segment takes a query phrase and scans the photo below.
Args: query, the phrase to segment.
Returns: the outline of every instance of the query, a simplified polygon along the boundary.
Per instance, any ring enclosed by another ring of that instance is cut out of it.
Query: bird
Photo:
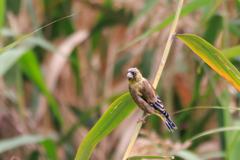
[[[146,119],[149,115],[154,114],[161,118],[167,127],[169,131],[174,132],[173,128],[174,129],[177,129],[177,127],[172,120],[171,120],[169,115],[165,109],[163,104],[158,95],[155,89],[147,79],[145,79],[137,68],[131,68],[127,70],[127,75],[129,87],[129,91],[132,98],[139,108],[143,110],[146,114],[143,118],[139,118],[138,122],[136,123],[143,121],[141,122],[145,123],[145,117]]]

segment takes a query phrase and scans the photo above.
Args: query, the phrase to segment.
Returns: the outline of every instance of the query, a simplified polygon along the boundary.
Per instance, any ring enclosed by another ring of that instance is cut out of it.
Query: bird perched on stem
[[[136,122],[144,121],[142,122],[145,123],[145,118],[151,114],[154,114],[160,117],[164,122],[168,129],[168,130],[173,132],[173,129],[177,129],[176,125],[174,123],[170,118],[168,113],[166,111],[163,104],[158,96],[156,91],[152,85],[150,84],[148,80],[144,78],[137,68],[130,68],[127,72],[127,76],[129,84],[129,91],[134,101],[138,106],[138,107],[142,109],[147,114],[142,118],[138,118],[140,119]]]

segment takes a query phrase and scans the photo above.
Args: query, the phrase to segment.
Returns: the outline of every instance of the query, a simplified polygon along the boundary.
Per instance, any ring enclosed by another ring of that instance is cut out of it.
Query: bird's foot
[[[147,123],[145,122],[145,118],[138,118],[140,119],[136,122],[138,123],[142,121],[143,123]]]
[[[145,121],[145,117],[146,119],[149,115],[150,114],[146,114],[143,118],[138,118],[140,119],[136,122],[138,123],[142,121],[143,123],[147,123]]]

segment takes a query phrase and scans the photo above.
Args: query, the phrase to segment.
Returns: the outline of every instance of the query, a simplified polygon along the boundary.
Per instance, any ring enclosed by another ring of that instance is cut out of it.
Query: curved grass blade
[[[185,160],[203,160],[205,159],[201,158],[197,155],[187,150],[182,150],[180,151],[175,154],[176,156],[180,157]]]
[[[225,56],[218,50],[206,41],[203,39],[195,35],[189,34],[184,34],[182,35],[176,35],[176,37],[180,39],[192,50],[199,56],[211,67],[218,73],[223,77],[232,85],[237,89],[240,91],[240,73]]]
[[[52,24],[64,19],[74,16],[76,14],[72,14],[72,15],[67,16],[52,22],[42,27],[27,35],[12,43],[0,50],[0,55],[1,55],[8,50],[12,48],[22,41],[35,33],[44,28],[50,25],[52,25]]]
[[[158,25],[155,27],[154,28],[150,29],[132,41],[130,42],[126,45],[117,51],[118,53],[122,51],[136,43],[144,39],[154,33],[169,25],[174,20],[175,14],[173,14],[168,18],[163,21]],[[192,1],[182,8],[181,13],[179,18],[181,18],[188,14],[205,5],[215,0],[195,0],[193,1]]]
[[[204,136],[216,133],[228,131],[236,131],[240,130],[240,127],[223,127],[221,128],[214,129],[212,130],[206,131],[195,136],[189,139],[189,141],[192,141],[203,136]]]
[[[190,110],[199,109],[206,109],[204,108],[213,109],[221,109],[232,110],[236,110],[240,111],[240,108],[236,108],[226,107],[212,106],[199,106],[197,107],[184,109],[173,113],[169,113],[171,114],[175,114]]]
[[[6,54],[1,55],[0,58],[0,77],[2,77],[13,65],[14,64],[16,63],[18,59],[28,51],[32,48],[30,47],[17,47],[7,51]]]
[[[54,135],[50,135],[49,137],[45,137],[40,135],[26,135],[22,136],[19,136],[14,138],[2,140],[0,142],[0,153],[2,153],[8,150],[13,149],[20,146],[26,145],[32,143],[37,143],[42,142],[48,139],[54,139],[57,137]]]
[[[1,31],[4,23],[5,13],[5,9],[6,5],[5,4],[5,0],[1,0],[0,3],[0,41],[1,39]]]
[[[80,145],[76,155],[75,160],[88,160],[93,150],[100,140],[103,138],[119,125],[137,106],[132,99],[129,93],[127,93],[122,96],[112,103],[111,105],[104,114],[94,126],[90,131],[83,141]]]
[[[240,55],[240,45],[238,46],[237,46],[223,50],[222,52],[225,57],[229,59],[237,56]]]
[[[60,125],[63,125],[63,121],[60,110],[57,103],[54,98],[48,90],[41,75],[40,68],[37,59],[34,54],[33,51],[28,51],[19,59],[19,63],[21,68],[26,75],[34,82],[45,96],[49,103],[52,110],[58,121]]]
[[[174,159],[174,156],[132,156],[134,157],[130,157],[126,160],[140,160],[144,158],[147,159],[165,159],[170,160]]]

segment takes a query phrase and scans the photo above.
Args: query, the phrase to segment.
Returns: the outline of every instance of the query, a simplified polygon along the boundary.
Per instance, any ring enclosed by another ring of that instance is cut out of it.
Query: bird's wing
[[[177,129],[177,127],[174,123],[170,118],[169,115],[165,109],[164,106],[156,92],[156,91],[152,85],[146,80],[145,80],[143,81],[142,82],[140,91],[141,95],[141,98],[145,100],[151,107],[153,107],[156,113],[155,114],[161,118],[167,126],[168,130],[173,132],[173,128],[176,129]]]
[[[166,115],[167,113],[164,107],[164,106],[156,92],[156,91],[153,87],[148,81],[149,80],[145,80],[143,81],[142,82],[142,86],[140,90],[140,91],[142,95],[141,97],[150,105],[155,109],[157,113],[162,113],[160,114]]]

